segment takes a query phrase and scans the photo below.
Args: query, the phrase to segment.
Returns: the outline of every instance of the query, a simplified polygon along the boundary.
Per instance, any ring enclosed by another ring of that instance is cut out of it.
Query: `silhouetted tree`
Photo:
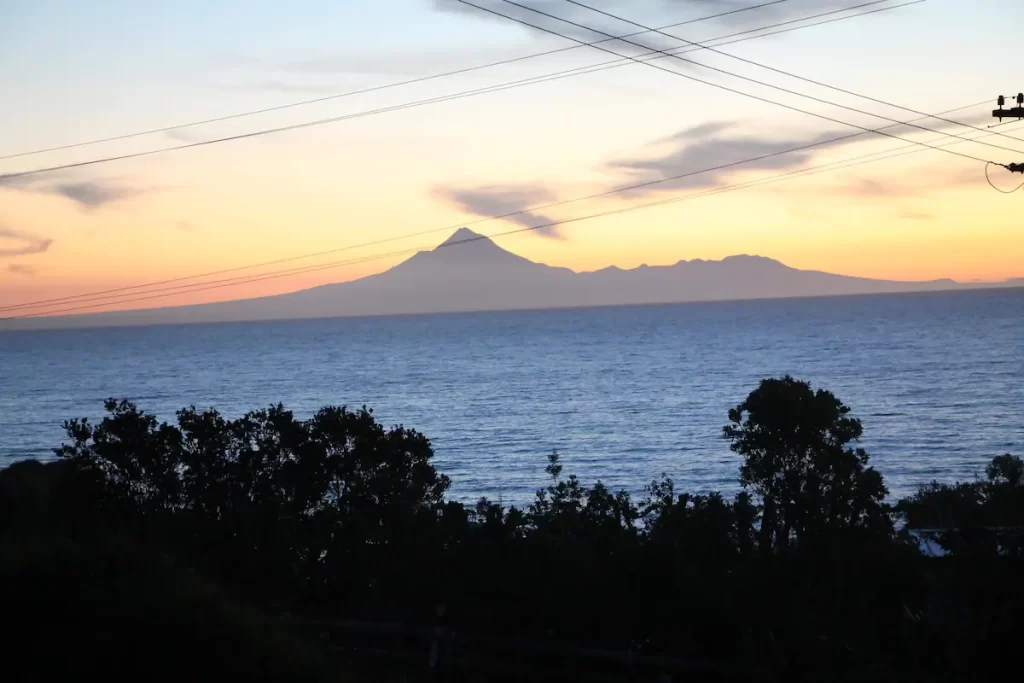
[[[446,604],[453,628],[614,647],[649,653],[759,665],[824,679],[852,671],[868,679],[885,672],[970,674],[979,652],[969,634],[984,634],[988,642],[1009,643],[1021,606],[1010,590],[1023,552],[1014,530],[1024,526],[1024,464],[1009,454],[992,460],[985,481],[924,487],[898,507],[909,522],[968,527],[983,535],[954,534],[952,563],[924,559],[908,541],[894,536],[882,477],[869,466],[866,452],[852,447],[863,427],[833,394],[788,377],[764,380],[730,415],[724,433],[741,459],[742,490],[735,498],[682,492],[666,477],[652,483],[636,503],[628,493],[565,475],[557,452],[547,457],[547,483],[523,510],[482,498],[474,506],[444,499],[450,482],[432,466],[433,450],[425,436],[402,427],[386,429],[366,410],[327,407],[302,420],[279,404],[231,420],[213,410],[182,409],[174,425],[161,423],[129,402],[110,401],[102,422],[69,421],[69,440],[52,464],[23,463],[0,471],[0,539],[58,537],[83,558],[101,549],[106,531],[126,540],[129,556],[150,542],[192,575],[210,576],[234,594],[261,605],[283,602],[306,616],[350,617],[378,621],[432,621],[436,604]],[[39,575],[63,584],[58,594],[73,609],[80,594],[105,574],[88,560],[85,573],[55,571]],[[117,594],[131,596],[142,590],[136,581]],[[111,581],[128,582],[133,572],[117,572]],[[218,620],[209,637],[232,625]]]
[[[215,411],[181,410],[176,425],[161,423],[129,402],[107,401],[108,415],[97,425],[78,419],[66,424],[71,442],[56,451],[95,492],[94,505],[110,520],[133,526],[141,536],[158,534],[170,539],[189,556],[202,558],[206,568],[247,588],[251,593],[277,597],[293,591],[296,583],[325,598],[324,588],[338,600],[337,588],[344,585],[344,595],[366,595],[381,567],[390,564],[391,556],[433,529],[450,482],[429,463],[434,454],[427,438],[400,426],[386,431],[367,410],[326,407],[305,422],[279,404],[229,421]],[[348,580],[341,584],[332,577],[344,574]]]
[[[868,466],[869,456],[863,449],[851,449],[847,445],[860,438],[863,430],[860,421],[849,416],[850,409],[827,390],[813,390],[809,384],[787,376],[780,379],[766,379],[739,405],[729,413],[730,423],[723,430],[734,452],[743,457],[740,480],[744,488],[752,489],[760,499],[762,508],[759,542],[762,551],[785,551],[793,538],[804,540],[839,530],[862,529],[883,533],[891,533],[891,523],[884,499],[888,492],[879,473]]]
[[[986,468],[986,475],[991,486],[1002,486],[1014,488],[1024,485],[1024,462],[1021,458],[1008,453],[1000,456],[996,456]]]
[[[995,458],[986,466],[986,480],[945,484],[934,481],[920,487],[915,494],[900,501],[896,507],[910,529],[926,529],[933,533],[938,532],[937,540],[947,552],[962,555],[1024,554],[1024,462],[1017,456],[1006,454]]]

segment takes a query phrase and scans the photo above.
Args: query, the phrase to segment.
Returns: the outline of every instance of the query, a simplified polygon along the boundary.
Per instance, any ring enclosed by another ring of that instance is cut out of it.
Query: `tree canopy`
[[[763,380],[729,415],[723,438],[739,457],[739,494],[687,493],[665,475],[637,495],[564,475],[561,457],[552,452],[544,469],[549,481],[521,508],[483,499],[469,505],[447,498],[450,480],[435,469],[433,448],[426,436],[402,426],[383,427],[370,410],[328,406],[303,420],[279,404],[232,419],[212,410],[183,409],[167,424],[127,401],[108,401],[102,421],[71,420],[56,463],[20,463],[0,471],[0,547],[18,548],[25,539],[54,538],[83,554],[105,546],[104,535],[155,554],[255,608],[309,616],[429,624],[442,603],[455,629],[685,658],[695,667],[739,667],[749,673],[772,671],[791,680],[800,672],[823,679],[855,671],[858,676],[977,674],[977,651],[959,623],[995,642],[1010,638],[1022,602],[997,591],[1019,570],[1024,489],[1021,459],[1006,454],[991,461],[982,482],[924,485],[916,495],[890,508],[882,476],[869,465],[869,455],[856,445],[864,426],[835,395],[790,377]],[[955,565],[933,565],[893,524],[894,516],[909,528],[935,524],[960,530],[945,537]],[[90,569],[83,575],[46,574],[48,580],[67,583],[67,597],[89,583]],[[985,527],[1000,527],[997,536],[977,536]]]
[[[863,434],[862,422],[850,416],[851,409],[827,390],[813,390],[809,383],[788,377],[764,380],[743,402],[729,412],[730,423],[722,429],[733,450],[744,459],[739,471],[741,484],[754,492],[762,508],[759,542],[762,552],[787,549],[793,539],[806,541],[849,530],[871,530],[885,533],[891,530],[885,498],[888,492],[879,473],[868,465],[869,457],[864,449],[848,447]]]

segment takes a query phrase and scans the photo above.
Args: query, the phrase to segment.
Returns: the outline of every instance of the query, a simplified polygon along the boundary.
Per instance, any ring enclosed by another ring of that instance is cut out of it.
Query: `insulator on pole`
[[[1002,95],[998,96],[997,101],[998,109],[992,111],[992,116],[999,119],[1001,123],[1003,118],[1013,118],[1024,119],[1024,93],[1019,93],[1016,97],[1016,106],[1009,109],[1004,109],[1006,102],[1006,97]]]

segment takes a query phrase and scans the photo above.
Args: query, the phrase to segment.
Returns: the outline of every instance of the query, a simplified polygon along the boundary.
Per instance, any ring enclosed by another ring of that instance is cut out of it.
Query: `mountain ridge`
[[[737,254],[718,260],[693,259],[662,266],[641,265],[628,270],[613,265],[598,270],[581,272],[534,262],[498,246],[491,238],[462,227],[433,249],[422,251],[383,272],[348,282],[327,284],[283,294],[205,304],[21,319],[0,320],[0,330],[301,319],[308,318],[562,308],[614,305],[681,303],[689,302],[976,289],[1024,284],[1024,277],[1000,283],[959,283],[950,279],[911,282],[870,279],[795,268],[763,255]]]

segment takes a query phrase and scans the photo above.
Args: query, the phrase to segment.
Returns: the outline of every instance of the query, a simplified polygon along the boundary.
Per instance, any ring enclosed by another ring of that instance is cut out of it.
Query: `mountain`
[[[435,249],[421,252],[384,272],[350,282],[326,285],[281,295],[209,304],[66,316],[0,321],[0,329],[23,329],[281,319],[587,306],[927,291],[1014,285],[962,284],[949,279],[921,282],[884,281],[795,269],[766,257],[741,255],[727,257],[720,261],[682,261],[670,266],[642,266],[627,271],[616,267],[581,273],[537,263],[507,251],[485,237],[463,227]]]

